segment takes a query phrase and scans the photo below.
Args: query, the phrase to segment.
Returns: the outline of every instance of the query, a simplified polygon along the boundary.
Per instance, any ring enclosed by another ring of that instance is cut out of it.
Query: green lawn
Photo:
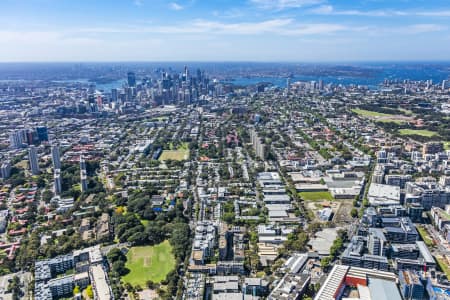
[[[400,129],[399,132],[402,135],[417,135],[421,136],[428,137],[438,136],[438,134],[439,133],[428,130],[424,130],[406,129]]]
[[[169,160],[175,160],[179,161],[186,160],[189,158],[189,143],[185,142],[178,146],[177,149],[174,149],[174,146],[172,142],[168,145],[170,150],[164,150],[159,158],[160,161]]]
[[[321,200],[329,201],[333,201],[334,199],[330,192],[326,191],[322,191],[318,192],[300,192],[299,195],[301,198],[307,201],[323,201]]]
[[[392,122],[397,124],[401,124],[406,122],[405,120],[401,119],[400,119],[395,115],[383,113],[372,111],[361,109],[352,109],[352,111],[360,116],[373,119],[376,121],[381,122]]]
[[[426,229],[419,225],[415,227],[416,228],[418,232],[422,239],[428,247],[433,247],[434,245],[433,239],[431,238],[426,230]]]
[[[442,271],[446,274],[447,278],[450,278],[450,270],[448,265],[444,260],[446,259],[442,258],[436,257],[435,258],[437,262],[437,263]]]
[[[353,112],[359,115],[367,117],[391,117],[394,115],[382,113],[367,110],[359,109],[352,109],[352,113]]]
[[[444,146],[445,150],[450,150],[450,142],[446,141],[448,142],[444,142]]]
[[[147,281],[151,280],[156,283],[158,283],[165,279],[166,275],[175,268],[175,259],[172,253],[172,248],[169,242],[167,240],[162,243],[154,246],[148,246],[132,247],[127,254],[127,258],[126,267],[131,271],[121,279],[126,283],[129,283],[134,286],[139,285],[143,288]]]
[[[14,167],[26,169],[28,168],[28,161],[26,160],[22,160],[14,165],[16,166]]]
[[[160,161],[169,160],[175,160],[179,161],[186,160],[189,158],[189,150],[163,150],[163,151],[160,157],[159,158]]]
[[[398,108],[398,110],[402,111],[405,115],[409,116],[413,116],[415,114],[410,110],[402,108]]]

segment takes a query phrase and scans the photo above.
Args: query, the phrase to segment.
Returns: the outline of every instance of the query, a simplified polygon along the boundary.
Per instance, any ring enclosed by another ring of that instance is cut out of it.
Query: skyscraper
[[[60,169],[55,169],[54,172],[54,192],[57,196],[58,195],[60,194],[62,190],[61,175]]]
[[[86,192],[88,188],[87,181],[86,163],[83,157],[81,155],[80,158],[80,174],[81,192]]]
[[[47,141],[48,141],[48,130],[46,126],[40,126],[42,127],[37,127],[36,130],[37,136],[40,142]]]
[[[20,131],[15,131],[11,133],[10,134],[9,138],[10,142],[10,147],[16,149],[22,147],[24,140]]]
[[[6,179],[10,177],[11,171],[11,165],[9,161],[5,161],[7,162],[2,163],[0,169],[1,178]]]
[[[31,173],[34,175],[38,175],[40,172],[37,153],[35,146],[31,145],[28,150],[28,154],[30,167]]]
[[[183,76],[185,81],[189,80],[189,73],[187,65],[186,67],[185,65],[184,72]]]
[[[112,88],[114,89],[111,89],[111,98],[112,102],[117,102],[118,100],[118,90],[116,88]]]
[[[52,157],[53,167],[56,171],[56,169],[61,169],[60,152],[60,148],[58,144],[54,144],[53,146],[52,144],[51,151]]]
[[[319,82],[319,87],[318,85],[319,90],[321,90],[322,91],[324,87],[324,84],[322,79],[320,79]]]
[[[133,72],[128,72],[127,76],[128,78],[128,86],[131,87],[135,87],[136,85],[136,80],[135,73]]]

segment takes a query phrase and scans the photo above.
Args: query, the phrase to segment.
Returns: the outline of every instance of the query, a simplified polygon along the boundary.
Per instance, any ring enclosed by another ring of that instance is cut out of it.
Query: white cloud
[[[430,39],[431,33],[441,31],[448,33],[448,27],[430,23],[406,25],[393,28],[386,26],[352,26],[336,23],[302,23],[290,18],[279,18],[255,22],[223,22],[199,19],[175,24],[170,26],[136,25],[132,26],[116,24],[117,28],[113,26],[64,29],[56,31],[39,29],[26,31],[0,30],[0,61],[13,61],[98,60],[158,59],[162,60],[211,58],[216,59],[233,57],[237,59],[252,59],[251,53],[259,60],[269,59],[276,60],[294,58],[300,54],[293,49],[301,50],[305,48],[309,49],[305,55],[320,55],[314,52],[322,49],[324,44],[334,44],[339,49],[327,48],[336,55],[340,50],[346,58],[346,48],[354,52],[355,57],[361,55],[353,47],[361,47],[361,51],[371,51],[371,48],[363,48],[366,44],[382,40],[379,46],[389,52],[391,41],[402,41],[402,45],[414,41]],[[197,39],[205,39],[200,43],[186,43],[190,48],[182,54],[176,51],[168,52],[159,49],[176,49],[181,40],[190,41]],[[208,49],[217,49],[217,53],[206,51],[202,45],[209,44]],[[446,55],[432,52],[438,58]],[[348,42],[341,42],[343,38],[348,38]],[[150,48],[153,56],[147,56]],[[223,42],[226,47],[217,46]],[[424,47],[425,51],[432,47]]]
[[[406,15],[406,12],[389,10],[373,10],[369,11],[353,10],[337,10],[331,5],[321,5],[308,11],[314,14],[327,15],[333,15],[356,16],[361,16],[376,17],[397,16]]]
[[[438,17],[450,17],[450,10],[434,11],[412,11],[390,10],[370,10],[366,11],[360,10],[340,10],[336,9],[331,5],[320,5],[320,6],[310,9],[309,12],[314,14],[325,15],[364,16],[371,17],[384,17],[407,16],[415,16]]]
[[[417,15],[420,16],[438,17],[450,17],[450,10],[444,10],[440,11],[432,11],[418,12]]]
[[[410,35],[414,35],[418,37],[423,37],[430,36],[431,33],[442,32],[448,31],[449,27],[437,24],[423,24],[417,23],[419,24],[403,25],[395,27],[369,27],[365,30],[369,36],[380,38],[382,37],[385,38],[395,37],[401,39],[401,36]]]
[[[308,24],[299,26],[286,32],[287,34],[294,35],[313,35],[326,34],[330,34],[342,31],[350,31],[355,30],[351,28],[343,25],[337,24],[328,24],[326,23],[322,24],[318,23],[320,24]]]
[[[50,31],[22,31],[0,30],[0,41],[6,45],[15,43],[32,44],[39,42],[45,43],[48,42],[54,42],[63,37],[62,33]]]
[[[97,28],[93,27],[76,30],[72,33],[93,34],[130,34],[134,33],[143,34],[147,33],[162,34],[194,34],[209,33],[219,35],[253,35],[270,34],[284,36],[296,36],[316,34],[329,34],[344,31],[361,31],[363,27],[351,27],[339,24],[331,23],[299,23],[290,18],[279,18],[277,19],[272,19],[256,22],[223,22],[199,19],[183,24],[176,24],[172,26],[140,26],[102,27]]]
[[[330,14],[334,12],[334,10],[333,6],[329,5],[322,5],[320,6],[310,10],[310,12],[317,14]]]
[[[254,4],[260,8],[267,9],[274,9],[281,10],[289,8],[298,8],[307,6],[316,5],[321,3],[325,0],[250,0],[250,2]]]
[[[210,32],[226,34],[260,34],[269,32],[276,33],[282,33],[288,25],[293,23],[293,19],[274,19],[260,22],[252,22],[230,23],[226,23],[211,21],[198,20],[193,23],[193,27]]]
[[[179,11],[184,9],[184,7],[177,3],[173,2],[172,2],[170,3],[169,4],[169,8],[173,10]]]
[[[407,26],[401,29],[406,33],[410,33],[415,34],[426,33],[442,31],[447,29],[447,27],[441,25],[435,24],[416,24],[408,26]]]
[[[214,10],[211,14],[215,17],[228,19],[237,18],[243,17],[245,15],[243,11],[238,9],[229,9],[231,10],[221,11]]]

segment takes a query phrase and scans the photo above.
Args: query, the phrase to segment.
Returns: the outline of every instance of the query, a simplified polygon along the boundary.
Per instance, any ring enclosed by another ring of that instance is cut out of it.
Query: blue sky
[[[450,0],[363,0],[359,1],[343,0],[180,0],[174,1],[152,0],[0,0],[0,61],[6,62],[13,61],[286,61],[309,62],[346,61],[413,61],[450,60]]]

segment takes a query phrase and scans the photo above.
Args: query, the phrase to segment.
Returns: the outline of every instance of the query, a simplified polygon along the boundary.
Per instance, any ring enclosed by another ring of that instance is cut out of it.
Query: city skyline
[[[450,16],[450,4],[440,0],[429,3],[425,1],[349,1],[345,3],[329,0],[290,0],[196,1],[128,0],[114,2],[104,1],[61,1],[47,0],[13,1],[7,0],[1,2],[0,62],[111,61],[293,61],[316,62],[360,61],[450,61],[450,30],[448,24]]]

